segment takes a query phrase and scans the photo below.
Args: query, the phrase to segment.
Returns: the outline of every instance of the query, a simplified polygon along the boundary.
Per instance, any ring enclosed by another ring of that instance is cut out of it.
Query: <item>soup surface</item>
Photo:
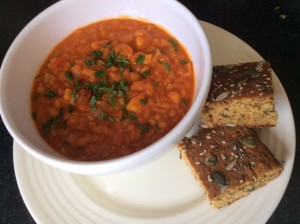
[[[138,20],[126,18],[117,18],[94,23],[76,30],[54,48],[42,66],[34,80],[32,92],[32,116],[40,133],[48,144],[59,153],[73,160],[84,160],[88,161],[114,159],[135,152],[151,144],[163,136],[179,122],[190,108],[194,92],[194,73],[192,63],[187,53],[181,44],[165,30],[153,24]]]

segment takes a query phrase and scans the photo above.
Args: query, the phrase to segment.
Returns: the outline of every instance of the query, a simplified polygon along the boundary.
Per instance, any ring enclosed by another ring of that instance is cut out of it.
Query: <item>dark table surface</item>
[[[181,2],[187,7],[201,20],[214,24],[227,30],[242,39],[258,52],[262,57],[270,61],[274,70],[285,89],[291,104],[294,116],[296,129],[299,127],[300,117],[300,29],[300,1],[296,0],[274,0],[264,1],[242,0],[228,1],[230,0],[182,0]],[[0,120],[0,223],[34,223],[34,222],[23,201],[16,182],[13,164],[13,151],[12,146],[13,140],[7,131],[1,119]],[[11,43],[24,26],[39,13],[57,1],[54,0],[0,0],[0,63],[1,63]],[[290,181],[286,191],[279,205],[267,223],[269,224],[278,223],[300,223],[300,166],[299,143],[296,146],[296,155],[294,167]]]

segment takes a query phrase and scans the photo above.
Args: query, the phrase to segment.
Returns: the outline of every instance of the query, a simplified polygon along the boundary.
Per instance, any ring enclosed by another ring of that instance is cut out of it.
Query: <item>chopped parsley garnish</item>
[[[107,41],[103,46],[105,48],[107,48],[111,43],[111,41]]]
[[[47,136],[50,132],[51,128],[51,124],[50,120],[45,121],[42,125],[43,132],[43,136]]]
[[[102,77],[104,85],[107,85],[108,83],[107,77],[105,71],[103,70],[99,70],[94,73],[94,74],[96,78],[98,78]]]
[[[107,114],[103,111],[101,111],[100,116],[100,120],[102,121],[106,119],[107,118]]]
[[[110,51],[108,57],[107,61],[106,62],[106,66],[109,67],[116,66],[120,66],[121,68],[125,68],[128,67],[129,63],[129,62],[126,56],[125,56],[118,54],[114,51]]]
[[[75,62],[70,62],[69,69],[71,69],[75,64]]]
[[[136,113],[132,112],[128,112],[128,118],[132,121],[136,121],[137,119]]]
[[[145,55],[144,54],[140,54],[136,57],[135,62],[138,64],[142,64],[143,63],[145,59]]]
[[[111,122],[115,122],[115,118],[111,116],[107,116],[107,119]]]
[[[76,90],[80,90],[81,89],[81,85],[79,81],[75,81],[74,84],[74,86]]]
[[[148,102],[148,100],[143,98],[138,101],[143,105],[146,105]]]
[[[64,115],[64,111],[62,107],[59,109],[59,112],[57,116],[55,117],[58,119],[62,119]]]
[[[144,123],[146,124],[137,124],[137,128],[140,130],[140,134],[142,135],[146,134],[149,130],[150,128],[150,124],[148,123]]]
[[[180,63],[183,65],[187,64],[189,62],[185,60],[180,60]]]
[[[115,97],[111,96],[109,96],[108,100],[111,106],[114,107],[116,105],[117,101],[117,99]]]
[[[123,90],[127,92],[128,90],[128,85],[126,80],[119,80],[119,85],[121,90]]]
[[[96,96],[93,95],[90,100],[89,103],[89,104],[91,107],[95,107],[97,100]]]
[[[188,100],[184,98],[182,98],[182,104],[186,106],[187,104],[188,106]]]
[[[79,97],[78,93],[76,91],[73,91],[70,93],[70,97],[75,99]]]
[[[93,51],[88,54],[87,55],[87,56],[91,56],[95,58],[96,59],[100,59],[103,53],[101,51],[97,50]]]
[[[85,63],[86,67],[90,68],[92,66],[97,64],[96,61],[92,60],[85,60]]]
[[[70,105],[72,106],[69,106],[68,111],[69,113],[73,113],[74,111],[74,106]]]
[[[92,92],[92,96],[89,103],[91,107],[94,107],[97,101],[102,99],[104,98],[101,98],[103,94],[107,94],[107,97],[105,97],[110,105],[113,107],[117,104],[118,100],[118,96],[119,97],[126,99],[127,97],[127,93],[129,88],[126,80],[121,80],[117,81],[119,82],[115,81],[111,83],[113,84],[109,85],[105,82],[86,83],[86,89],[91,90]],[[126,106],[125,104],[124,107]]]
[[[169,41],[169,42],[176,51],[178,49],[178,45],[176,41],[172,39],[167,40]]]
[[[66,120],[63,119],[64,115],[63,112],[63,108],[60,108],[58,115],[54,116],[50,116],[50,118],[42,124],[43,134],[44,138],[46,136],[50,133],[51,129],[56,128],[65,128],[66,126]]]
[[[47,90],[44,94],[44,96],[48,98],[52,98],[57,96],[57,93],[53,90],[49,90],[51,89]]]
[[[127,96],[125,91],[120,89],[118,91],[118,95],[123,98],[125,99]]]
[[[64,75],[65,78],[69,81],[73,80],[74,79],[74,75],[69,71],[67,71]]]
[[[100,120],[102,121],[107,120],[111,122],[115,122],[115,118],[114,117],[109,115],[103,111],[101,111],[100,114]]]
[[[142,77],[145,78],[148,76],[149,76],[150,72],[150,70],[146,70],[142,72]]]
[[[164,62],[164,65],[167,71],[167,72],[171,72],[171,68],[169,64],[166,62]]]

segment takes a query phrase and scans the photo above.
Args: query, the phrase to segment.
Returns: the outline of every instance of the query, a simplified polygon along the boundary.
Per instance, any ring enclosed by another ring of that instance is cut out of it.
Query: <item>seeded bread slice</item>
[[[270,64],[264,60],[260,62],[253,62],[229,65],[214,66],[212,81],[206,104],[202,112],[202,123],[203,127],[233,126],[237,125],[255,128],[276,126],[277,120],[277,113],[275,109],[273,88]]]
[[[191,169],[194,175],[204,190],[211,205],[216,208],[221,208],[232,203],[237,200],[247,195],[252,191],[266,184],[280,175],[283,169],[283,167],[265,145],[260,140],[255,130],[241,127],[231,128],[225,128],[211,129],[209,128],[201,129],[199,133],[191,138],[184,138],[178,145],[181,157]]]

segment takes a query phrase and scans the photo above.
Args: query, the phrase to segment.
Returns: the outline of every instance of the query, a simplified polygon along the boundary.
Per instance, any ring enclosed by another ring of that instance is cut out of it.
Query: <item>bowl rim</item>
[[[65,158],[53,156],[38,149],[27,140],[20,138],[18,131],[14,129],[10,123],[11,122],[8,118],[4,102],[3,86],[7,77],[5,74],[8,66],[6,66],[10,61],[10,59],[18,49],[21,39],[27,35],[29,31],[46,18],[59,7],[65,7],[66,5],[75,3],[81,0],[67,0],[57,2],[45,9],[32,19],[20,32],[14,40],[8,50],[2,62],[0,73],[0,112],[3,121],[7,129],[12,136],[21,146],[24,149],[32,155],[47,164],[66,171],[82,174],[104,174],[117,172],[123,170],[123,168],[132,168],[144,164],[156,158],[169,150],[160,150],[163,152],[158,152],[156,145],[166,145],[170,136],[187,129],[185,126],[189,119],[199,116],[200,119],[200,110],[204,105],[206,97],[207,97],[211,80],[212,62],[210,48],[206,35],[197,18],[181,3],[175,0],[164,0],[163,3],[171,4],[183,12],[185,16],[188,16],[189,21],[194,26],[197,37],[201,37],[202,44],[201,47],[202,53],[205,57],[204,63],[202,66],[204,75],[202,79],[201,89],[194,96],[194,101],[189,110],[176,126],[156,142],[136,152],[119,158],[102,161],[76,161]],[[137,160],[133,163],[131,158]],[[192,127],[188,127],[189,131]]]

